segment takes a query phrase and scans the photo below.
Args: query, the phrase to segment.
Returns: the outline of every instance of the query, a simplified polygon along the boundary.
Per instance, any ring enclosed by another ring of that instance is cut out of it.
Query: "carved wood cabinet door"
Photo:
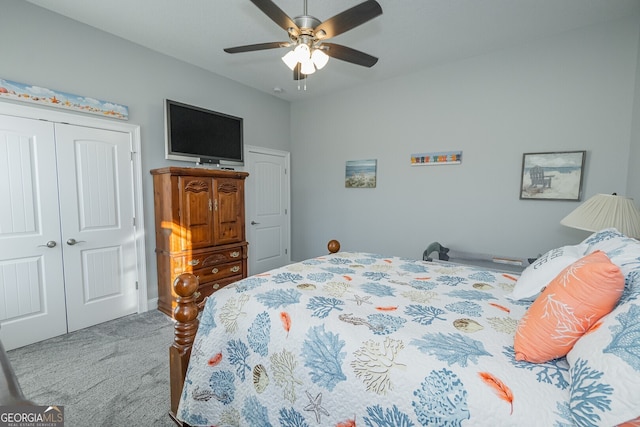
[[[181,250],[188,250],[208,247],[216,244],[214,237],[213,206],[213,178],[190,176],[179,176],[180,213]]]
[[[214,232],[214,236],[215,244],[219,245],[244,241],[245,237],[244,216],[244,185],[242,180],[231,178],[216,178],[214,183],[215,187],[214,192],[214,219],[215,223]]]

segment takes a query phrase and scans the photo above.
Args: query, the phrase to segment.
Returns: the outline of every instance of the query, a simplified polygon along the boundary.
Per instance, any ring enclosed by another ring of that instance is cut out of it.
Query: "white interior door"
[[[248,147],[246,159],[249,175],[246,181],[247,188],[246,197],[246,216],[247,238],[249,245],[249,274],[256,274],[291,263],[290,257],[289,182],[288,170],[289,166],[289,153],[255,147]]]
[[[131,132],[70,125],[0,114],[0,199],[4,205],[0,209],[0,339],[8,350],[136,312],[139,304],[137,285],[141,249],[135,246],[138,236],[134,223],[135,211],[132,154],[133,137]]]
[[[55,156],[56,156],[53,124],[37,120],[0,115],[0,199],[3,205],[0,209],[0,337],[5,347],[11,349],[67,332],[65,305],[62,254]]]
[[[72,331],[136,312],[138,304],[134,221],[133,184],[130,133],[63,124],[55,124],[57,147],[59,193],[67,309],[68,330]]]

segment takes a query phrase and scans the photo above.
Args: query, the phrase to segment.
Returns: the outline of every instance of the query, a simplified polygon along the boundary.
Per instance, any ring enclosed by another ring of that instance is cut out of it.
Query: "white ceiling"
[[[149,48],[211,71],[257,89],[290,101],[301,100],[404,74],[439,63],[457,60],[516,45],[579,27],[632,15],[640,16],[640,0],[379,0],[384,14],[330,40],[381,58],[375,66],[367,68],[332,59],[325,68],[310,76],[306,91],[298,89],[291,72],[280,59],[286,49],[276,49],[234,54],[223,53],[223,48],[249,44],[287,40],[286,33],[248,0],[27,0],[32,3]],[[308,0],[308,14],[323,21],[364,0]],[[303,0],[272,0],[292,18],[303,13]],[[282,88],[282,93],[275,93],[273,88]]]

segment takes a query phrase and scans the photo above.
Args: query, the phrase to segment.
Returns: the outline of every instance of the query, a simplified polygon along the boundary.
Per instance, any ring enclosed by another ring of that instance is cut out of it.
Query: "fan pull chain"
[[[302,90],[306,91],[307,89],[307,77],[305,76],[304,78],[300,79],[297,80],[297,89],[298,91]],[[301,85],[301,80],[304,81],[303,85]]]

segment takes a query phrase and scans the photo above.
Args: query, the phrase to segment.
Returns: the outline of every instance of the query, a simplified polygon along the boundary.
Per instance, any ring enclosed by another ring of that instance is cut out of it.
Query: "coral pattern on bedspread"
[[[177,416],[193,426],[357,426],[393,427],[431,425],[440,426],[506,426],[523,425],[571,426],[568,365],[564,358],[541,364],[515,361],[513,346],[515,328],[530,303],[510,299],[516,276],[474,268],[368,254],[340,252],[294,264],[236,282],[210,296],[203,311]]]

